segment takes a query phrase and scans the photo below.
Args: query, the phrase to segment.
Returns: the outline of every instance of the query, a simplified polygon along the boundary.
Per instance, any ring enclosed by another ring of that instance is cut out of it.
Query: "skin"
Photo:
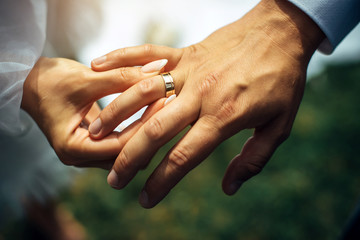
[[[109,169],[113,166],[114,160],[128,140],[150,116],[163,107],[165,99],[161,98],[154,102],[141,118],[124,131],[120,133],[116,132],[112,133],[100,140],[89,138],[88,125],[100,114],[100,109],[95,101],[104,96],[114,93],[124,91],[137,82],[157,74],[159,72],[147,73],[140,72],[140,68],[121,68],[105,72],[95,72],[89,68],[75,61],[59,58],[45,58],[41,57],[28,76],[24,84],[21,107],[30,114],[44,133],[60,159],[64,164],[82,167],[95,167]]]
[[[149,61],[164,58],[170,60],[165,70],[170,71],[174,79],[177,98],[152,116],[128,141],[117,158],[108,178],[108,183],[118,189],[125,187],[141,168],[145,167],[159,148],[187,126],[193,126],[167,154],[148,179],[140,195],[140,204],[146,208],[151,208],[161,201],[186,174],[200,163],[223,141],[244,129],[253,128],[254,132],[243,147],[241,153],[233,158],[226,171],[222,184],[223,191],[229,195],[234,194],[244,182],[261,171],[276,149],[289,135],[303,94],[308,63],[312,55],[324,38],[324,34],[310,18],[289,2],[281,0],[264,0],[241,19],[216,31],[202,42],[182,49],[177,49],[148,45],[117,50],[106,55],[106,61],[101,64],[92,63],[92,68],[97,71],[104,71],[128,65],[141,65]],[[95,139],[101,139],[109,134],[122,118],[122,113],[134,107],[134,100],[122,101],[118,99],[98,115],[102,123],[102,131],[91,136]],[[147,92],[164,92],[158,87],[162,81],[161,76],[148,79]],[[145,95],[140,105],[151,103],[158,95],[153,96]],[[139,94],[129,89],[127,94],[129,98],[139,99]]]

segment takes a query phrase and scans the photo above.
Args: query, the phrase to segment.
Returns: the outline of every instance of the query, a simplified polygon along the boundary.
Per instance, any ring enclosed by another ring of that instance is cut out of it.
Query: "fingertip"
[[[94,59],[91,61],[91,65],[92,69],[97,70],[101,69],[101,68],[107,60],[107,56],[105,55]]]
[[[119,179],[117,174],[114,169],[112,169],[107,177],[107,181],[109,185],[113,188],[118,189],[120,189],[119,184]]]
[[[165,66],[168,62],[168,60],[166,59],[162,59],[158,60],[151,62],[147,64],[140,68],[143,73],[152,73],[161,71]]]
[[[146,190],[143,189],[140,194],[139,198],[139,202],[142,207],[148,209],[152,208],[153,207],[149,202],[149,198],[147,193]]]
[[[100,135],[102,128],[103,124],[102,126],[102,120],[99,118],[98,118],[90,124],[88,130],[91,137],[95,139],[99,139],[101,137]]]
[[[139,202],[142,207],[146,209],[150,209],[155,207],[161,200],[155,200],[150,197],[149,196],[148,192],[144,189],[143,189],[140,194],[139,197]]]
[[[239,180],[235,180],[233,181],[228,184],[223,184],[223,189],[224,193],[230,196],[234,195],[242,185],[243,183],[243,181]]]
[[[176,98],[176,94],[172,94],[174,95],[169,96],[164,103],[164,106],[171,102],[172,101]]]
[[[101,130],[102,126],[102,122],[100,118],[98,118],[90,124],[89,129],[90,134],[95,135],[97,135]]]

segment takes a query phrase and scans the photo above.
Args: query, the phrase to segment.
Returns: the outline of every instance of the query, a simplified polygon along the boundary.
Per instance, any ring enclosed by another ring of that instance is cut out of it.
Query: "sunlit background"
[[[359,179],[360,161],[358,154],[360,126],[360,27],[358,26],[329,57],[316,52],[310,64],[307,88],[290,138],[278,150],[260,175],[248,181],[234,197],[225,196],[221,189],[221,179],[231,158],[241,151],[242,145],[251,134],[250,129],[239,134],[219,146],[213,154],[201,165],[190,173],[169,195],[166,199],[153,209],[147,210],[141,208],[137,201],[138,195],[146,179],[175,141],[162,148],[147,169],[141,172],[129,186],[120,191],[111,189],[106,182],[106,172],[95,169],[85,171],[74,179],[72,185],[61,193],[58,201],[72,211],[75,217],[85,228],[89,239],[277,239],[337,239],[350,213],[355,207],[360,196],[360,183]],[[200,41],[217,29],[238,19],[259,2],[254,0],[179,0],[131,0],[104,0],[85,7],[86,1],[78,1],[76,8],[80,13],[75,16],[74,31],[81,37],[84,30],[86,39],[73,39],[70,45],[75,46],[71,52],[59,51],[56,44],[47,47],[48,55],[72,56],[86,65],[90,65],[91,60],[115,49],[147,43],[161,44],[176,47],[184,47]],[[25,221],[15,221],[8,224],[4,231],[4,239],[22,239],[27,226]]]

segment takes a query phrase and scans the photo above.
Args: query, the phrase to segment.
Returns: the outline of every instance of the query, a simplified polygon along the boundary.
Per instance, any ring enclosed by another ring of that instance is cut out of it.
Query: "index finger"
[[[162,59],[167,59],[170,61],[166,67],[166,71],[173,68],[176,63],[178,62],[181,57],[182,53],[182,49],[170,48],[171,47],[153,45],[149,44],[144,44],[144,45],[132,47],[118,49],[111,52],[105,55],[95,59],[91,62],[91,66],[93,70],[98,71],[105,71],[121,67],[130,66],[141,66],[151,61]]]

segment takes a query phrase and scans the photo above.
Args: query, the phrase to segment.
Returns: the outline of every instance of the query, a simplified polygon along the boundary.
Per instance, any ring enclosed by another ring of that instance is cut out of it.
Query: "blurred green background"
[[[337,239],[349,215],[354,208],[360,196],[360,181],[359,177],[360,163],[358,153],[360,126],[360,62],[329,66],[320,74],[309,81],[306,87],[305,95],[295,122],[291,136],[276,152],[263,171],[257,176],[245,183],[235,196],[229,198],[221,191],[221,181],[228,163],[241,149],[244,142],[251,134],[250,129],[233,137],[219,146],[213,154],[200,166],[194,170],[155,208],[148,210],[141,208],[137,201],[138,195],[148,176],[170,147],[170,144],[161,149],[147,170],[140,173],[130,185],[121,191],[111,189],[106,182],[106,171],[92,169],[75,178],[73,187],[61,193],[60,199],[65,205],[85,227],[90,238],[94,240],[107,239],[244,239]],[[20,239],[24,237],[20,230],[24,228],[25,221],[18,221],[9,224],[3,231],[3,238],[8,239]]]

